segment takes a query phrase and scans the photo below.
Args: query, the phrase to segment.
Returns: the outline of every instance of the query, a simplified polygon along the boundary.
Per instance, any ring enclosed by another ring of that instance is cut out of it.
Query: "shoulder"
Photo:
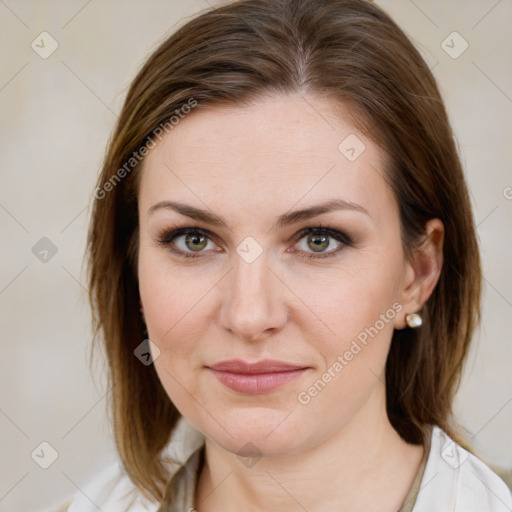
[[[47,510],[46,512],[96,512],[100,510],[104,512],[153,512],[157,510],[157,506],[148,502],[127,476],[119,463],[115,462],[108,466],[86,485],[78,489],[72,498],[60,504],[56,507]]]
[[[141,491],[131,480],[118,460],[107,467],[91,481],[77,491],[70,502],[66,504],[62,504],[60,508],[47,512],[96,512],[100,510],[104,512],[157,512],[160,505],[144,496]],[[161,454],[162,460],[168,471],[171,478],[189,457],[193,453],[203,444],[204,438],[191,424],[181,416],[173,431],[170,441]]]
[[[72,499],[64,510],[66,512],[96,512],[100,510],[103,512],[133,512],[137,511],[146,512],[156,512],[158,505],[146,499],[129,478],[119,462],[115,462],[108,466],[98,475],[91,481],[76,492]],[[61,512],[58,508],[55,512]]]
[[[443,430],[435,426],[432,428],[431,446],[417,501],[412,511],[417,512],[510,512],[512,508],[512,494],[504,482],[483,462],[451,439]]]

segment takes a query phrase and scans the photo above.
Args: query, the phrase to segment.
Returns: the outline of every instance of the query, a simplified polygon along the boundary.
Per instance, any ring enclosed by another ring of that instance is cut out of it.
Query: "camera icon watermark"
[[[442,450],[441,455],[442,459],[453,469],[459,468],[468,458],[468,453],[464,450],[457,447],[453,441]]]
[[[243,260],[247,263],[251,264],[263,253],[263,249],[261,245],[251,236],[247,237],[237,246],[236,251]]]
[[[256,445],[248,441],[237,453],[238,456],[242,463],[249,468],[254,467],[261,458],[262,454]]]
[[[353,162],[365,151],[366,147],[362,140],[358,136],[354,134],[350,134],[339,144],[338,149],[349,161]]]
[[[43,441],[32,451],[31,456],[35,463],[39,465],[42,469],[46,469],[50,467],[57,459],[59,455],[57,451],[49,442]]]
[[[512,186],[508,186],[503,189],[503,195],[506,199],[511,200],[512,198]]]
[[[50,239],[46,237],[42,237],[32,248],[32,252],[42,263],[46,263],[52,259],[58,251],[57,247]]]
[[[134,351],[134,355],[146,366],[153,364],[155,360],[159,357],[161,352],[157,345],[150,340],[146,339],[140,343]]]
[[[453,30],[441,43],[441,48],[453,59],[457,59],[466,51],[469,46],[468,42],[457,32]]]
[[[57,49],[59,45],[57,41],[47,32],[43,31],[32,41],[31,46],[34,51],[43,59],[49,58]]]

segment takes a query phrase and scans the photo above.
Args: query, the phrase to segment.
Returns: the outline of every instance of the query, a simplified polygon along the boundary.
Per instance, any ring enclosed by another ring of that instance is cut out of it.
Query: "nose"
[[[221,325],[237,337],[244,340],[253,342],[265,338],[272,333],[279,331],[286,323],[288,315],[284,294],[286,288],[269,267],[267,259],[264,252],[255,262],[248,263],[242,258],[237,256],[234,263],[234,267],[228,275],[224,285],[220,317]]]

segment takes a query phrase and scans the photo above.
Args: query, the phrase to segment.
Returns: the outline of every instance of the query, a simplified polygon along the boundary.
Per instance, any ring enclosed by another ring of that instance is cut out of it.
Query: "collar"
[[[440,427],[432,426],[430,447],[416,500],[413,507],[413,512],[451,511],[456,512],[480,512],[485,509],[494,512],[510,512],[512,508],[512,495],[504,483],[495,473],[482,462],[455,442]],[[156,512],[175,512],[194,511],[194,501],[198,470],[204,459],[204,436],[187,420],[182,415],[178,421],[168,444],[162,453],[162,458],[171,476],[165,494],[165,498]]]
[[[198,469],[203,460],[205,436],[200,432],[185,418],[181,415],[176,425],[170,441],[162,453],[162,460],[171,475],[165,494],[164,499],[157,512],[175,512],[192,511],[197,481]]]

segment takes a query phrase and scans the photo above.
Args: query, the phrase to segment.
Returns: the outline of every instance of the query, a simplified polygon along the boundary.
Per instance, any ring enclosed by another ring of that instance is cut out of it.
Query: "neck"
[[[377,502],[379,512],[395,511],[400,509],[417,473],[423,454],[423,447],[409,444],[402,440],[390,424],[384,407],[375,407],[376,403],[386,404],[381,397],[373,397],[358,413],[347,424],[317,445],[293,455],[280,457],[263,457],[252,467],[245,466],[237,455],[227,451],[207,439],[205,447],[205,462],[199,477],[195,499],[195,507],[198,512],[218,511],[229,512],[237,510],[257,511],[280,510],[335,511],[366,512],[374,509]]]

